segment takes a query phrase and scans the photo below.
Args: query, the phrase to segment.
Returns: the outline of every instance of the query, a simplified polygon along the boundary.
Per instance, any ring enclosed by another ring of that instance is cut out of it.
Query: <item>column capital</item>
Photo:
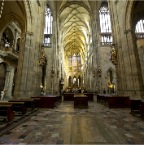
[[[130,32],[134,32],[133,29],[128,29],[124,31],[124,34],[128,34]]]
[[[33,35],[33,32],[27,31],[26,30],[25,34],[32,35]]]

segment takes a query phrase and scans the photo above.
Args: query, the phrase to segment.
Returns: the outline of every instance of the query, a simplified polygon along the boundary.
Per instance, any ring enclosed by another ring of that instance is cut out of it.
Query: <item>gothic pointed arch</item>
[[[11,22],[15,22],[18,23],[18,24],[23,32],[29,31],[30,32],[31,32],[32,26],[32,21],[31,8],[30,1],[28,0],[24,0],[26,1],[4,1],[4,6],[2,16],[0,20],[0,31],[5,29]],[[6,9],[7,11],[4,10]]]
[[[31,32],[32,32],[32,27],[33,25],[32,18],[31,5],[29,0],[22,1],[24,2],[24,8],[26,20],[25,25],[26,23],[25,30]]]
[[[2,35],[1,42],[3,42],[2,46],[3,44],[3,47],[7,47],[7,48],[11,46],[12,47],[14,43],[14,35],[12,31],[8,26],[4,31]]]

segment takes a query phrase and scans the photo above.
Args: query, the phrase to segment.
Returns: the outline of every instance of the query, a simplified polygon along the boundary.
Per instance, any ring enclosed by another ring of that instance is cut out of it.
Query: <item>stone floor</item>
[[[144,144],[144,119],[139,118],[134,116],[130,114],[130,109],[110,109],[107,107],[100,104],[95,101],[89,103],[89,109],[74,109],[73,102],[62,102],[57,108],[53,109],[40,109],[35,116],[31,117],[30,119],[19,125],[10,131],[6,134],[0,137],[0,144]]]

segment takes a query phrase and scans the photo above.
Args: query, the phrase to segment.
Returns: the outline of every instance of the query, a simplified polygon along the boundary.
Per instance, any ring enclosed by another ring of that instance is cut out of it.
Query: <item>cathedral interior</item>
[[[123,1],[119,0],[0,0],[0,144],[16,144],[20,143],[25,144],[144,144],[144,45],[144,1],[138,0],[127,0]],[[22,114],[16,115],[17,112],[21,112]]]

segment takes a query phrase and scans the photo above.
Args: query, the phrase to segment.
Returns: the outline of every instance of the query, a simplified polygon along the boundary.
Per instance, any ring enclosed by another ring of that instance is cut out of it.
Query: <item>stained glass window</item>
[[[69,63],[70,69],[71,71],[76,72],[80,71],[81,67],[81,58],[79,54],[75,54],[75,52],[72,56],[71,54],[68,59],[69,59]]]

